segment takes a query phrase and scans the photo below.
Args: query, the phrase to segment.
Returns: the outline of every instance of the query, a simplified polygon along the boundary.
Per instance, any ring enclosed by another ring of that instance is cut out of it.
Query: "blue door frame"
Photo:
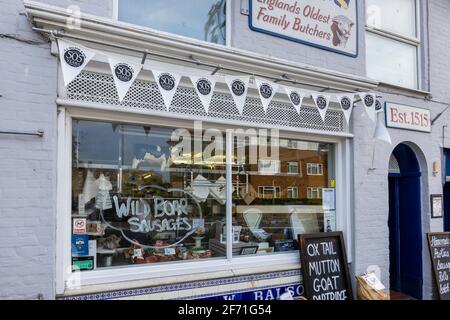
[[[423,283],[422,248],[422,230],[421,207],[421,188],[420,184],[421,176],[420,167],[416,157],[412,149],[405,145],[401,144],[393,152],[400,166],[400,174],[389,174],[389,212],[390,268],[391,289],[403,293],[418,299],[422,299]]]
[[[450,182],[447,182],[444,186],[443,194],[444,198],[444,231],[446,232],[450,232]]]
[[[447,182],[444,186],[443,190],[444,206],[444,231],[449,232],[450,232],[450,182]],[[450,152],[449,148],[444,150],[445,162],[446,181],[450,176]]]

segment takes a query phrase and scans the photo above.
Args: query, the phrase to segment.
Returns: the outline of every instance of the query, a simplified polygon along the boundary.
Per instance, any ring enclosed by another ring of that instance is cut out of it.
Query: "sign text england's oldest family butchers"
[[[250,0],[250,12],[249,25],[252,30],[325,49],[350,56],[356,57],[358,53],[357,28],[357,0],[324,0],[320,1],[310,0]]]

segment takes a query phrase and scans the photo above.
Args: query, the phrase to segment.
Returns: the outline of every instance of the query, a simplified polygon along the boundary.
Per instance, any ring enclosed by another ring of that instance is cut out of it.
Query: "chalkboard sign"
[[[300,250],[300,254],[302,266],[303,282],[305,290],[305,297],[309,300],[353,300],[351,282],[349,276],[348,266],[346,252],[342,232],[326,233],[306,235],[299,235]]]
[[[435,278],[439,292],[439,296],[441,300],[450,300],[450,237],[450,233],[429,233],[428,235],[429,245],[434,272]]]

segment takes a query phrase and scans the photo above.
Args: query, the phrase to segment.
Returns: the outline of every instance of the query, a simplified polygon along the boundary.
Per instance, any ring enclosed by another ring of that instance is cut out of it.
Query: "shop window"
[[[386,83],[411,88],[419,88],[418,68],[418,55],[420,47],[420,39],[418,29],[418,0],[401,0],[397,1],[381,0],[366,0],[366,44],[367,76]]]
[[[323,174],[323,166],[322,164],[314,163],[307,163],[307,175],[312,176],[322,176]]]
[[[241,242],[240,246],[257,247],[257,254],[278,253],[291,252],[297,250],[297,240],[299,234],[324,232],[324,211],[321,190],[329,187],[329,181],[334,181],[334,146],[330,144],[323,144],[280,138],[278,144],[270,143],[258,146],[271,149],[278,145],[277,159],[279,159],[281,168],[292,168],[278,173],[275,169],[273,174],[261,173],[261,162],[251,156],[257,153],[253,145],[243,144],[234,147],[236,158],[240,160],[239,165],[233,172],[233,185],[238,192],[233,193],[233,220],[241,229]],[[288,172],[295,172],[294,167],[287,164],[305,163],[305,168],[308,161],[313,164],[315,174],[321,173],[323,175],[307,176],[293,175]],[[314,197],[307,194],[307,187],[311,181],[316,187],[312,193]],[[327,212],[327,220],[335,221],[336,211]],[[239,255],[238,244],[233,249],[233,255]],[[258,151],[259,156],[271,153]]]
[[[121,21],[143,26],[158,30],[188,37],[219,44],[225,44],[226,40],[226,0],[192,0],[188,1],[172,0],[118,0],[118,20]]]
[[[197,130],[148,125],[139,125],[74,119],[72,123],[72,245],[71,249],[73,269],[83,271],[141,265],[147,265],[217,259],[225,259],[227,255],[227,237],[231,237],[233,256],[292,252],[298,250],[297,239],[299,234],[324,232],[324,219],[336,222],[335,211],[325,213],[320,191],[329,187],[329,181],[334,181],[334,145],[293,141],[276,137],[261,145],[236,144],[225,146],[225,132],[200,130],[200,138]],[[309,160],[322,175],[312,177],[289,174],[296,170],[278,170],[296,162],[298,167]],[[233,234],[226,233],[227,191],[231,191],[232,197],[231,217]],[[227,176],[225,152],[227,146],[233,151],[231,176]],[[314,188],[306,188],[310,182],[314,182]]]
[[[152,126],[142,126],[86,121],[73,121],[73,156],[72,191],[73,244],[72,248],[73,266],[84,269],[116,267],[137,264],[155,264],[165,262],[220,258],[226,254],[225,247],[210,250],[211,239],[219,239],[225,224],[225,194],[226,186],[224,161],[219,155],[200,159],[192,152],[196,139],[182,145],[183,141],[194,136],[190,130]]]
[[[298,175],[299,173],[299,166],[298,162],[289,162],[287,165],[287,170],[288,174]]]

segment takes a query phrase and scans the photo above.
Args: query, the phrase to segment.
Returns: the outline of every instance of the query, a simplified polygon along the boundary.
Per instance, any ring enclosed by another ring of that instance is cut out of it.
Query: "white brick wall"
[[[40,36],[33,32],[25,16],[19,14],[25,12],[20,0],[0,0],[0,33],[12,34],[20,38],[43,42],[43,45],[31,45],[10,39],[0,38],[0,69],[2,73],[0,80],[0,130],[30,131],[45,130],[45,138],[0,135],[0,299],[35,299],[40,294],[49,299],[54,298],[55,242],[55,211],[56,125],[56,59],[50,55],[49,46]]]

